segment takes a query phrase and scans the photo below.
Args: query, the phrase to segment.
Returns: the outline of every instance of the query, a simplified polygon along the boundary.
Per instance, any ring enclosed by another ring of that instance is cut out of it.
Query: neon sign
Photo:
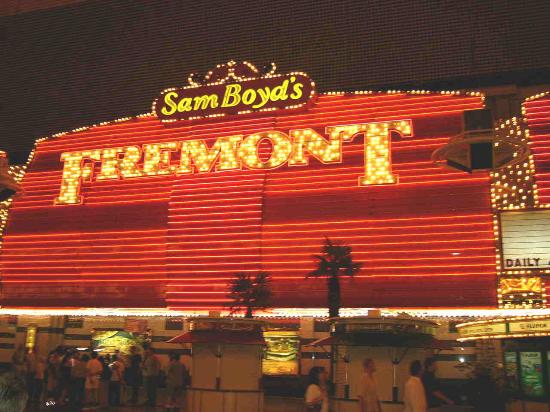
[[[402,137],[412,137],[412,120],[393,121],[331,126],[325,128],[326,137],[310,128],[291,130],[287,133],[276,130],[256,133],[247,136],[239,135],[219,137],[210,148],[203,139],[172,141],[61,153],[61,160],[64,164],[60,192],[54,203],[61,205],[82,204],[81,188],[82,182],[123,179],[162,175],[181,175],[219,171],[250,169],[274,169],[285,165],[292,166],[307,166],[311,157],[324,164],[342,163],[342,146],[344,142],[352,142],[358,134],[364,136],[364,173],[358,177],[359,186],[363,186],[395,183],[398,177],[392,173],[391,160],[391,136],[394,131]],[[260,147],[266,141],[272,146],[268,157],[260,156]]]
[[[171,122],[209,117],[218,117],[226,115],[237,115],[255,112],[268,112],[276,110],[295,109],[305,106],[315,97],[315,84],[305,73],[275,74],[275,67],[272,63],[271,69],[263,74],[254,66],[248,62],[238,63],[231,61],[226,64],[220,65],[210,72],[199,82],[192,74],[189,79],[189,86],[169,88],[162,91],[153,104],[152,112],[163,122]]]

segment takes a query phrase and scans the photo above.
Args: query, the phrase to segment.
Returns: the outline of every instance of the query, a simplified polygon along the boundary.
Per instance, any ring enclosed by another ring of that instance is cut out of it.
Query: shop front
[[[476,341],[486,341],[492,343],[491,347],[499,353],[500,362],[503,366],[503,377],[511,399],[516,399],[518,404],[527,405],[529,411],[546,411],[550,402],[550,316],[544,316],[519,317],[505,318],[465,323],[457,325],[461,342]]]

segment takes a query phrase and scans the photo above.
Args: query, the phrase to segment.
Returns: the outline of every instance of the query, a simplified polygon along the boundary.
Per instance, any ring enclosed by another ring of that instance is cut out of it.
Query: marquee
[[[205,139],[167,142],[111,148],[61,153],[61,159],[64,163],[60,192],[55,204],[71,204],[80,203],[80,187],[83,180],[97,180],[120,179],[171,174],[180,175],[204,172],[243,169],[274,169],[284,165],[293,166],[308,165],[310,156],[325,164],[342,162],[342,143],[352,141],[359,133],[364,135],[364,148],[365,170],[363,176],[359,176],[359,185],[395,183],[396,177],[391,173],[390,144],[391,133],[396,132],[404,137],[411,136],[411,122],[406,120],[339,126],[330,126],[326,128],[329,139],[325,138],[312,129],[291,130],[288,134],[275,130],[252,134],[248,136],[236,135],[217,138],[210,149]],[[261,146],[264,141],[269,142],[271,149],[265,160],[261,156]],[[172,155],[175,151],[180,159],[179,164],[172,163]],[[99,163],[99,172],[94,177],[94,166]]]
[[[179,102],[190,89],[199,95],[215,95],[215,87],[240,86],[241,100],[249,84],[256,90],[269,86],[272,99],[260,108],[220,111],[224,98],[220,93],[217,107],[196,106],[201,113],[176,112],[170,121],[159,114],[161,93],[155,104],[155,112],[64,133],[38,141],[22,185],[25,193],[13,200],[3,245],[3,306],[169,307],[175,309],[216,309],[226,304],[226,282],[234,272],[266,270],[272,274],[276,307],[321,307],[325,305],[325,282],[303,279],[313,266],[312,254],[318,253],[325,236],[352,247],[354,258],[364,264],[359,276],[342,284],[344,307],[409,307],[496,306],[496,254],[489,176],[485,173],[471,175],[441,168],[431,162],[431,153],[461,131],[463,110],[483,108],[483,97],[475,94],[412,92],[344,92],[317,93],[307,74],[299,79],[308,98],[295,105],[290,100],[292,74],[278,76],[272,71],[243,74],[239,66],[227,64],[209,74],[212,80],[190,78],[195,87],[177,89]]]

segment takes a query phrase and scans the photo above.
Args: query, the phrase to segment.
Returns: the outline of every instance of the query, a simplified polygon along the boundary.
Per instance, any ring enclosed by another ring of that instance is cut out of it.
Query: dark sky
[[[248,60],[260,66],[275,60],[280,71],[301,70],[309,73],[321,91],[375,89],[396,87],[469,88],[491,84],[522,83],[550,83],[550,1],[390,1],[234,1],[220,2],[105,0],[83,2],[68,6],[0,18],[0,39],[2,47],[2,104],[0,108],[0,147],[9,151],[14,161],[24,159],[36,138],[84,125],[149,111],[152,100],[162,88],[184,84],[190,71],[205,72],[216,64],[231,60]]]

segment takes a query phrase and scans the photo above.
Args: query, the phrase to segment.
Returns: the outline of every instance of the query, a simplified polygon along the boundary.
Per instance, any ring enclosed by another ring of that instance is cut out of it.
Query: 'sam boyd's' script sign
[[[246,62],[238,64],[231,61],[226,64],[218,66],[207,74],[200,82],[190,76],[189,80],[190,86],[169,88],[162,91],[153,104],[153,112],[162,122],[170,122],[228,115],[236,115],[254,112],[293,109],[307,105],[315,95],[315,84],[305,73],[274,74],[274,64],[269,71],[262,74],[255,66]]]
[[[550,269],[550,210],[531,210],[533,211],[509,212],[502,212],[500,216],[502,236],[503,266],[505,270],[527,270]]]

